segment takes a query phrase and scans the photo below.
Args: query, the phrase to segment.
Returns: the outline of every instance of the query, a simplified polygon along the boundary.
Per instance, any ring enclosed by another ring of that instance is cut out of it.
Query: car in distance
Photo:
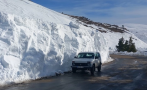
[[[99,73],[101,70],[101,65],[102,65],[101,61],[101,57],[99,52],[81,52],[76,56],[75,57],[72,61],[72,67],[71,65],[72,69],[72,72],[75,73],[77,69],[78,70],[90,70],[91,74],[93,75],[96,67],[97,68]]]

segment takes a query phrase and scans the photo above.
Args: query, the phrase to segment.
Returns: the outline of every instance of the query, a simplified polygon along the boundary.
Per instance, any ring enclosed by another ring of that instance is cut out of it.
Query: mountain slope
[[[84,25],[84,26],[92,28],[94,31],[95,29],[101,32],[103,36],[107,39],[109,48],[110,50],[115,51],[116,49],[116,45],[117,45],[120,38],[124,37],[125,40],[130,40],[128,39],[132,36],[133,37],[133,41],[135,44],[137,49],[140,50],[146,50],[147,48],[147,43],[145,43],[147,39],[145,38],[146,36],[146,30],[147,30],[145,25],[143,26],[144,25],[140,25],[140,27],[133,28],[129,28],[130,25],[127,26],[127,24],[124,25],[126,26],[122,25],[121,27],[117,25],[113,25],[105,23],[95,22],[87,18],[82,16],[83,17],[70,15],[64,14],[68,16],[69,16],[73,19],[76,19],[77,22]],[[145,31],[144,34],[142,34],[142,31]],[[137,34],[135,33],[138,32]],[[143,38],[142,35],[144,36]]]
[[[147,43],[147,25],[139,24],[124,24],[126,28],[127,26],[128,30],[140,39],[146,43]]]
[[[78,23],[74,20],[70,19],[68,16],[64,15],[43,7],[27,0],[0,0],[0,85],[2,85],[20,82],[27,80],[50,76],[56,73],[62,72],[70,70],[71,62],[73,58],[78,52],[85,51],[96,51],[101,53],[103,63],[108,61],[109,54],[107,42],[101,33],[96,30],[92,30],[91,28],[83,26],[83,25]]]

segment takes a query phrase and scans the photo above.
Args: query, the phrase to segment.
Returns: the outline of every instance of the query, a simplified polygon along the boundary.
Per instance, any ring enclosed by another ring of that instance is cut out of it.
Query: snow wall
[[[45,22],[39,19],[33,19],[16,16],[12,14],[8,14],[0,12],[0,17],[0,85],[10,84],[13,83],[18,83],[27,80],[32,80],[43,77],[55,75],[55,73],[60,72],[71,70],[70,65],[71,67],[71,62],[73,58],[77,53],[85,51],[99,51],[102,57],[102,63],[107,62],[109,55],[107,43],[105,39],[101,33],[97,31],[78,24],[75,22],[70,22],[68,25],[64,24],[58,24],[51,22]]]

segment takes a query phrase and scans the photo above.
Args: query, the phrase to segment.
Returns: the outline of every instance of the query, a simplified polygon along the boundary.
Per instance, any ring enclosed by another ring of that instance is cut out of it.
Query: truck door
[[[95,57],[95,62],[96,68],[99,64],[98,61],[98,54],[96,52]]]

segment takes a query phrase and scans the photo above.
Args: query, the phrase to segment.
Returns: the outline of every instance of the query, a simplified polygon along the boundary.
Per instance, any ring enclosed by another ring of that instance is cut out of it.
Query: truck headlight
[[[75,61],[72,61],[72,65],[75,66]]]

